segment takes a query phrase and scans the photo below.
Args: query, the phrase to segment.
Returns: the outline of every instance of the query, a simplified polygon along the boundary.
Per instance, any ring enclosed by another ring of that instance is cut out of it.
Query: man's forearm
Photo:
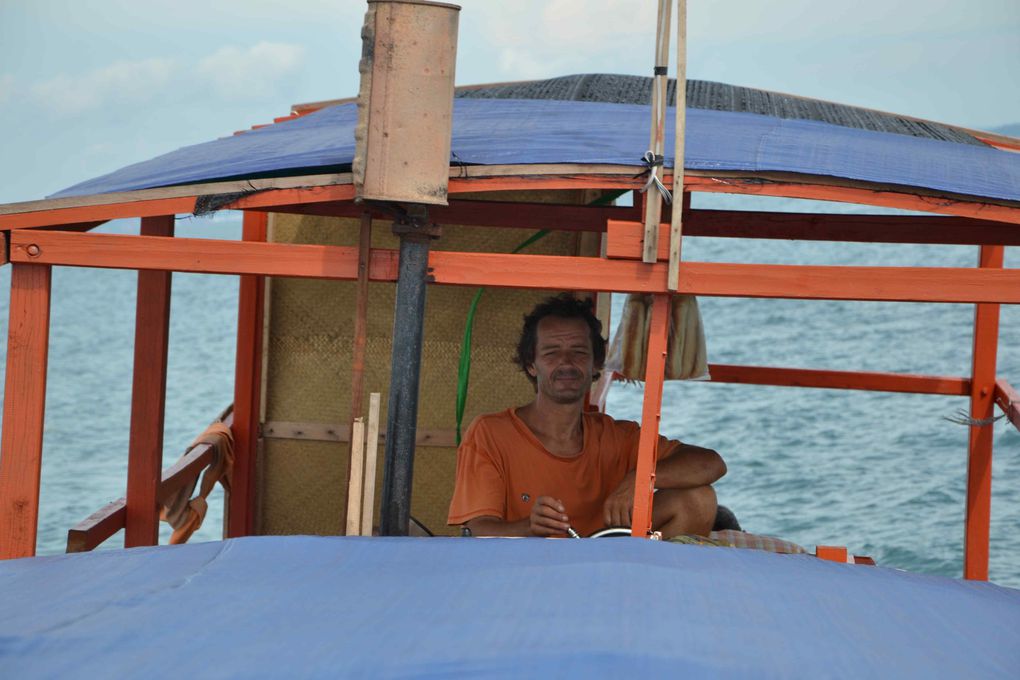
[[[699,487],[712,484],[726,474],[726,465],[719,454],[710,449],[684,444],[679,444],[668,456],[657,461],[655,483],[656,488],[678,489]]]
[[[464,524],[470,529],[473,536],[492,537],[523,537],[532,536],[530,529],[530,522],[528,518],[513,522],[506,522],[496,517],[484,516],[473,518]]]

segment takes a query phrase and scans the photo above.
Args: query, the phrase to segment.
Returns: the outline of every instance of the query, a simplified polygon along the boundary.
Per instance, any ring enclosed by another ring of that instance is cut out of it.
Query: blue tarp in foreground
[[[390,677],[394,676],[617,677],[1020,677],[1020,591],[993,585],[746,550],[680,545],[635,540],[423,539],[260,537],[203,544],[24,559],[0,563],[0,671],[4,677]]]
[[[1020,201],[1020,155],[986,147],[850,128],[815,121],[782,119],[757,114],[691,109],[687,113],[685,167],[691,170],[798,173],[920,188],[986,198]],[[453,162],[486,165],[570,163],[639,165],[648,145],[648,107],[639,105],[565,101],[486,99],[456,99],[452,142]],[[269,173],[311,173],[351,163],[354,152],[355,104],[330,107],[309,115],[238,135],[184,148],[66,189],[53,197],[107,193]],[[673,113],[667,115],[667,149],[673,149]],[[672,156],[667,154],[666,164],[672,167]]]

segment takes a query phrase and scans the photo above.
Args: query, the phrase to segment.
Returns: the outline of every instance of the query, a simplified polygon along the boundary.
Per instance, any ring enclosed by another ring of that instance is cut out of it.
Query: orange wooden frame
[[[978,304],[975,309],[970,406],[970,417],[985,424],[970,426],[965,531],[964,577],[970,579],[987,580],[990,536],[992,457],[994,434],[992,420],[995,405],[996,365],[999,325],[999,304]],[[1005,249],[1001,246],[981,246],[978,265],[983,269],[998,269],[1003,266]]]
[[[12,269],[2,435],[0,442],[0,560],[35,555],[38,518],[47,366],[51,280],[51,268],[45,265],[17,264]]]
[[[669,294],[654,295],[649,322],[649,333],[646,356],[645,384],[637,463],[635,471],[635,486],[631,532],[634,537],[647,537],[652,530],[654,484],[661,411],[662,391],[664,378],[669,322]]]
[[[1020,270],[943,268],[774,265],[686,262],[680,266],[680,292],[699,295],[809,299],[938,302],[1020,303]],[[167,270],[206,273],[264,275],[353,280],[357,277],[357,249],[352,247],[304,245],[51,232],[12,231],[10,261],[96,267]],[[666,292],[666,265],[597,258],[433,251],[429,260],[434,283],[458,285],[533,288],[539,280],[544,288],[656,293]],[[397,251],[372,250],[370,280],[394,281],[397,273]]]
[[[232,537],[250,535],[254,529],[256,460],[258,447],[258,430],[261,406],[262,349],[265,276],[251,274],[240,276],[237,343],[235,372],[234,409],[232,427],[235,443],[234,471],[228,503],[227,536]],[[245,242],[262,243],[267,239],[268,217],[265,213],[244,212],[243,237]]]
[[[127,473],[125,547],[156,545],[158,541],[159,511],[157,499],[162,463],[172,272],[139,270],[138,274],[131,419]],[[141,218],[141,235],[171,237],[174,233],[174,215]]]

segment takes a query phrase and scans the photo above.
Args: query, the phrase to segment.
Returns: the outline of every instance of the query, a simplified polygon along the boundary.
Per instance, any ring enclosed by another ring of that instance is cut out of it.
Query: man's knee
[[[653,525],[656,530],[662,530],[667,536],[685,533],[694,533],[706,535],[711,531],[717,511],[717,498],[714,489],[710,484],[704,486],[685,489],[661,489],[656,492],[653,507]]]

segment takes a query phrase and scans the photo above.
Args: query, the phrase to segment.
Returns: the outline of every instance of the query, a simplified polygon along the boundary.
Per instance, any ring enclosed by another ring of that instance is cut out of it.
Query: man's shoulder
[[[506,409],[496,412],[481,414],[475,417],[471,422],[469,429],[480,428],[484,428],[503,427],[508,425],[512,425],[513,421],[512,409]]]
[[[592,411],[593,412],[586,412],[585,416],[589,423],[602,432],[607,433],[630,434],[640,430],[639,424],[633,421],[616,419],[604,413]]]

